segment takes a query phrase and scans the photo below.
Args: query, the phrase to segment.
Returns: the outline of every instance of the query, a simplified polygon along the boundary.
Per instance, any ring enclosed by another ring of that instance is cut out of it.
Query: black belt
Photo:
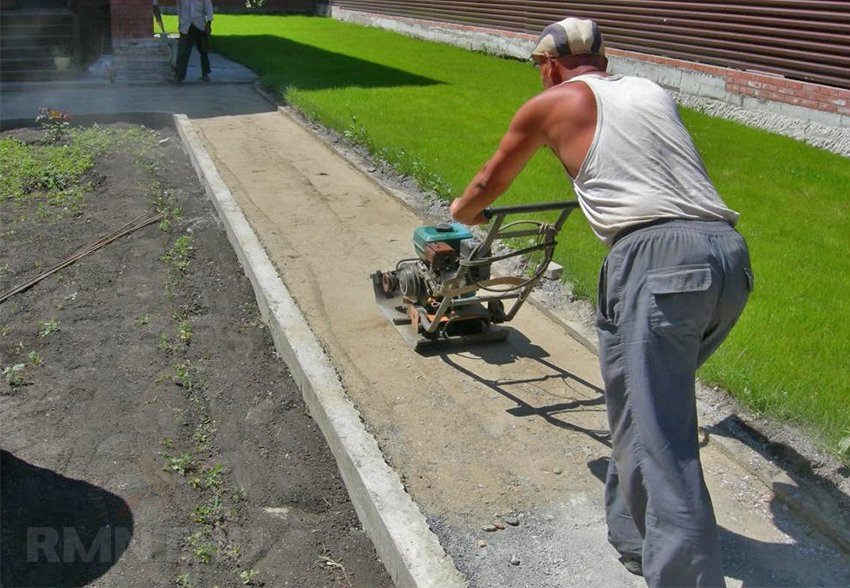
[[[661,225],[674,221],[684,219],[676,218],[662,218],[629,226],[617,233],[613,239],[612,246],[626,236],[632,233],[643,229]]]

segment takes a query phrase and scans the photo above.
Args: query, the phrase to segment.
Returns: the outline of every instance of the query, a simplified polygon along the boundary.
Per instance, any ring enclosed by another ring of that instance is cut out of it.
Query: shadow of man
[[[3,571],[3,586],[83,586],[103,575],[123,556],[133,536],[134,521],[129,505],[121,498],[87,482],[67,478],[50,470],[37,467],[22,460],[4,450],[0,450],[0,565]]]

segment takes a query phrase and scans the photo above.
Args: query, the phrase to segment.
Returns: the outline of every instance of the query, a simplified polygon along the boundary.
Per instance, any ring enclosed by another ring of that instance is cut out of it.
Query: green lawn
[[[738,328],[700,374],[705,381],[720,384],[757,411],[784,418],[808,427],[834,450],[841,438],[850,434],[850,326],[850,252],[850,161],[796,141],[685,110],[681,112],[703,155],[710,173],[728,204],[743,214],[739,227],[750,243],[757,288]],[[254,69],[279,96],[316,119],[358,141],[448,199],[458,194],[494,149],[517,107],[541,89],[537,73],[531,65],[322,18],[218,15],[215,22],[214,49]],[[556,255],[579,294],[593,299],[598,266],[606,252],[578,213],[567,224]],[[572,198],[571,189],[559,163],[547,152],[540,152],[499,204]]]

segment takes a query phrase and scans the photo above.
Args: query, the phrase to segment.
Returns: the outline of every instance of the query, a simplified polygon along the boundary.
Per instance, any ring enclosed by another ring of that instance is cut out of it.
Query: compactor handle
[[[498,207],[487,207],[482,212],[483,216],[489,220],[498,214],[504,215],[518,213],[529,213],[556,210],[572,209],[578,207],[578,201],[557,201],[552,202],[523,205]]]

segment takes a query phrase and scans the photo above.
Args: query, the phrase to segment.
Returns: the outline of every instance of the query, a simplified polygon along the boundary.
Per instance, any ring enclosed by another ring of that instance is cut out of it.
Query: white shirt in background
[[[191,25],[193,25],[202,31],[206,29],[207,22],[213,21],[213,8],[211,0],[177,0],[177,8],[179,19],[179,32],[182,34],[187,34]]]

